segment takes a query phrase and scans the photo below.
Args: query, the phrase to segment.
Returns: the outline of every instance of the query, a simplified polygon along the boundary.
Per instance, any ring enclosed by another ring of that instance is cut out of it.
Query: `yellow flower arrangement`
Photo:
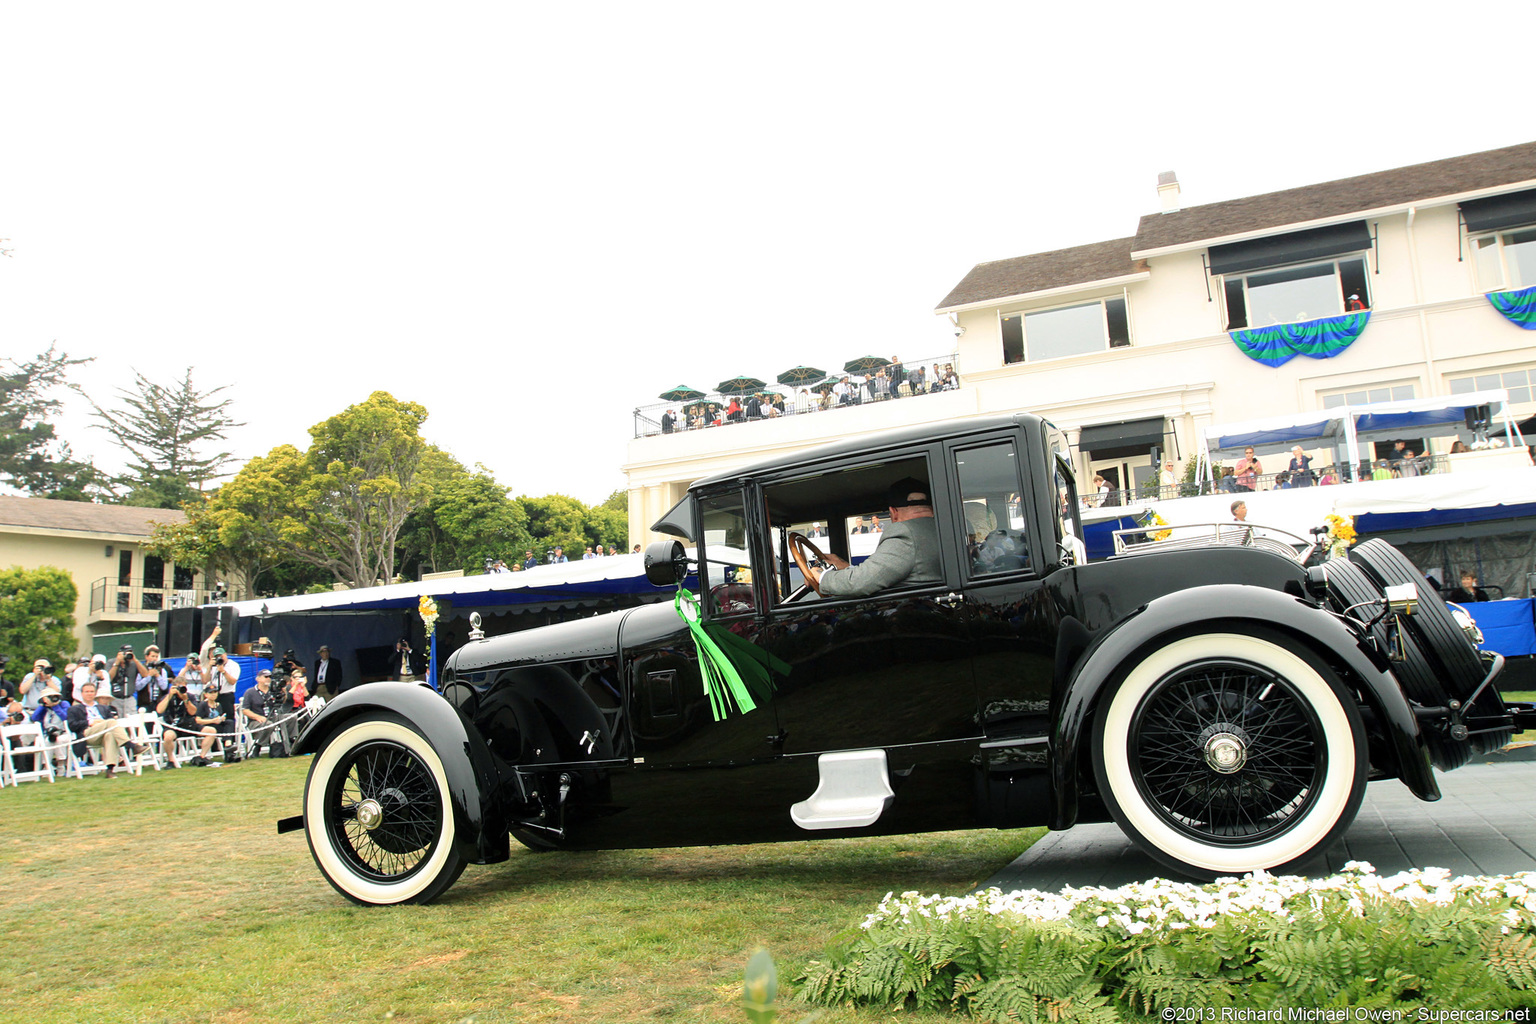
[[[433,635],[435,630],[435,624],[439,616],[437,604],[430,595],[421,595],[418,604],[418,611],[424,624],[426,635],[429,637]]]
[[[1352,517],[1335,514],[1330,514],[1325,517],[1327,551],[1330,559],[1346,557],[1348,549],[1359,536],[1353,526]]]

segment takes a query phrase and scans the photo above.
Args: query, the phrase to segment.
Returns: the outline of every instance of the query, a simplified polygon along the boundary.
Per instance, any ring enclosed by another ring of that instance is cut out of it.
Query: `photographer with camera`
[[[397,642],[389,663],[389,679],[407,682],[413,682],[415,678],[411,646],[407,638],[401,638]]]
[[[134,653],[132,646],[124,644],[120,649],[107,670],[109,696],[119,718],[137,714],[137,679],[146,669]],[[98,685],[98,699],[102,695]]]
[[[48,688],[56,686],[52,673],[52,664],[45,658],[37,658],[33,664],[33,670],[23,677],[18,688],[18,696],[29,714],[39,706],[41,696]]]
[[[216,645],[223,628],[216,625],[198,653],[206,675],[205,694],[216,690],[215,699],[224,719],[219,734],[225,753],[226,762],[238,761],[240,757],[234,738],[235,708],[235,693],[240,674],[238,666],[229,660],[223,648]]]
[[[203,689],[203,697],[195,703],[190,723],[198,732],[200,740],[200,752],[188,763],[198,767],[219,766],[211,758],[212,748],[219,735],[219,730],[229,719],[220,710],[212,686]],[[223,748],[226,762],[237,760],[232,744]]]
[[[5,674],[6,667],[10,659],[8,655],[0,654],[0,707],[8,707],[12,701],[18,700],[18,685],[10,681]]]
[[[160,733],[162,750],[170,768],[180,768],[175,755],[176,746],[180,736],[194,732],[190,725],[196,707],[186,687],[179,679],[163,687],[151,680],[151,687],[160,691],[154,710],[160,718]]]
[[[263,669],[257,673],[255,686],[246,691],[240,702],[240,710],[252,737],[252,746],[248,757],[258,758],[263,746],[269,746],[268,757],[287,756],[286,747],[281,755],[274,753],[272,738],[274,730],[273,721],[274,713],[270,700],[272,674],[269,670]]]
[[[135,685],[137,705],[140,711],[152,711],[158,703],[164,687],[169,684],[170,678],[169,670],[162,660],[159,647],[152,644],[145,648],[143,660],[136,663],[138,674]]]

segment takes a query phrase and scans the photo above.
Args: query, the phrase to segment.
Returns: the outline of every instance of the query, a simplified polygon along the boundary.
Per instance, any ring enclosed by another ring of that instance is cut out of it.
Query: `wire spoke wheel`
[[[1336,839],[1352,821],[1363,798],[1368,765],[1364,724],[1354,698],[1323,664],[1289,639],[1257,629],[1256,634],[1212,633],[1177,638],[1143,656],[1112,691],[1104,695],[1096,712],[1092,758],[1099,793],[1123,832],[1162,864],[1185,874],[1206,878],[1285,866],[1306,858]]]
[[[1160,681],[1141,701],[1129,739],[1132,768],[1143,797],[1172,827],[1212,843],[1252,843],[1283,832],[1305,809],[1326,770],[1326,750],[1318,717],[1287,682],[1260,666],[1232,661],[1211,661],[1186,666]]]
[[[440,832],[444,810],[427,766],[407,749],[391,742],[373,742],[353,749],[329,782],[327,826],[336,845],[359,872],[383,881],[402,879],[415,871],[427,860]]]
[[[310,848],[318,866],[332,886],[349,899],[362,905],[430,901],[447,889],[462,871],[466,862],[455,841],[457,833],[446,769],[432,745],[405,721],[391,714],[365,718],[349,724],[324,744],[314,758],[305,790],[305,822]]]

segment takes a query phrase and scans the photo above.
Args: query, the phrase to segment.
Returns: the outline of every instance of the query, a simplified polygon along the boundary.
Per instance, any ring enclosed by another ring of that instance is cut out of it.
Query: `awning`
[[[1536,189],[1523,191],[1462,202],[1460,208],[1469,232],[1480,232],[1527,225],[1536,223]]]
[[[1081,429],[1078,445],[1080,450],[1094,453],[1113,454],[1110,449],[1146,449],[1155,445],[1161,447],[1165,431],[1165,417],[1153,417],[1114,423],[1086,426]]]
[[[1372,244],[1370,233],[1365,220],[1210,247],[1209,265],[1212,275],[1228,275],[1317,260],[1370,249]]]

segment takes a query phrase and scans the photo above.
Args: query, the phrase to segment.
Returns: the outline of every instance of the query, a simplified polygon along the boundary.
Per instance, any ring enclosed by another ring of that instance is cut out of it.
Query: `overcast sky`
[[[483,463],[515,494],[565,493],[595,503],[620,486],[633,409],[678,382],[704,388],[742,372],[767,379],[800,362],[829,368],[861,354],[919,358],[953,349],[953,333],[931,310],[974,263],[1130,235],[1156,204],[1157,173],[1176,170],[1189,206],[1530,141],[1529,71],[1518,51],[1469,57],[1464,26],[1419,17],[1402,5],[1093,4],[1067,5],[726,4],[52,3],[0,0],[0,239],[0,355],[23,359],[53,344],[96,361],[76,378],[100,402],[135,369],[173,383],[189,364],[203,385],[232,384],[240,458],[308,441],[307,428],[380,388],[429,408],[424,435],[468,465]],[[59,425],[77,451],[114,470],[122,459],[77,410]],[[1477,5],[1481,27],[1530,25],[1528,3]]]

